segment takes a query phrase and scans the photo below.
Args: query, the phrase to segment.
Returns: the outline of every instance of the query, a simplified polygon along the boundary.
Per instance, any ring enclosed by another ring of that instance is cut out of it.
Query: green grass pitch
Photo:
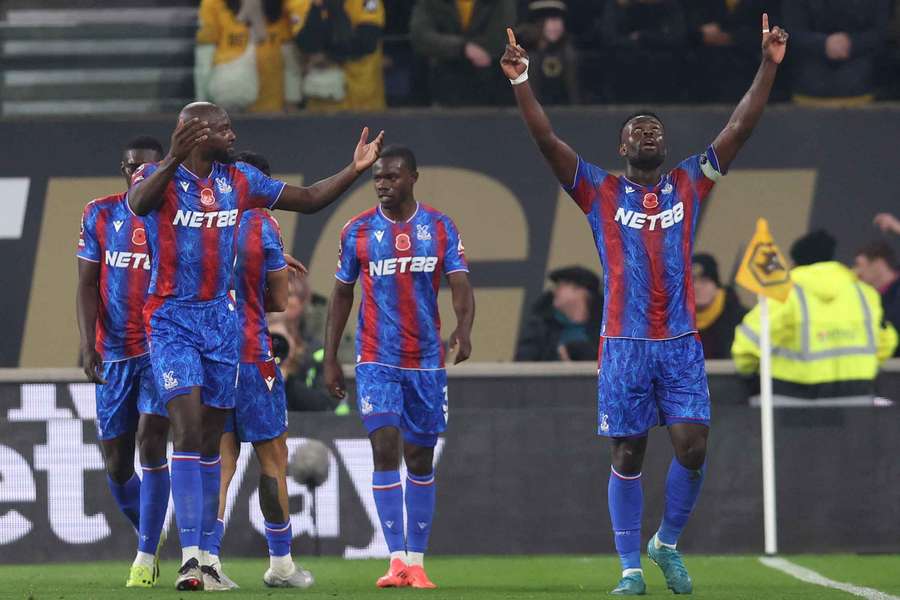
[[[427,560],[428,574],[439,586],[438,590],[376,589],[373,581],[386,570],[387,560],[347,561],[334,558],[307,559],[300,561],[316,575],[316,586],[307,591],[267,589],[260,580],[268,561],[264,559],[226,560],[225,570],[242,588],[226,595],[235,598],[271,599],[297,597],[312,599],[341,598],[354,600],[426,597],[430,600],[498,600],[502,599],[545,600],[604,597],[616,582],[619,572],[618,560],[612,556],[521,556],[501,557],[469,556],[465,557],[431,557]],[[165,561],[160,585],[152,590],[123,588],[130,563],[122,562],[67,563],[0,566],[0,598],[32,600],[184,598],[196,594],[175,591],[173,584],[177,564]],[[849,599],[855,597],[843,592],[805,583],[760,564],[755,556],[687,556],[685,561],[695,582],[694,597],[714,599]],[[833,580],[874,588],[887,594],[900,595],[900,556],[802,555],[788,558],[796,563],[815,570]],[[671,597],[657,568],[645,559],[644,567],[650,597]]]

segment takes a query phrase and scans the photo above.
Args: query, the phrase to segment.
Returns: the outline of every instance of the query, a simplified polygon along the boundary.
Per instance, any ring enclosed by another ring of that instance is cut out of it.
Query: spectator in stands
[[[247,110],[251,112],[280,112],[300,101],[300,68],[291,33],[291,12],[287,7],[288,0],[201,0],[199,10],[199,25],[195,55],[195,95],[197,100],[210,100],[230,110]]]
[[[505,48],[506,39],[505,28],[516,22],[516,0],[419,0],[413,10],[410,25],[411,39],[415,51],[429,60],[432,101],[439,105],[452,106],[493,105],[511,103],[513,97],[509,90],[509,83],[495,66]]]
[[[322,347],[324,343],[325,325],[327,313],[327,299],[311,290],[308,280],[304,278],[292,281],[287,306],[283,314],[286,325],[295,336],[308,341],[313,346]],[[352,333],[346,332],[340,343],[338,355],[339,361],[343,364],[355,364],[355,343]]]
[[[900,329],[900,264],[893,249],[884,241],[878,241],[868,244],[860,249],[855,258],[854,270],[860,279],[874,288],[880,293],[885,320],[893,325],[896,329]],[[900,355],[899,346],[894,355]]]
[[[384,83],[382,39],[385,22],[384,0],[291,0],[299,15],[299,20],[295,27],[297,43],[304,55],[304,92],[307,100],[306,107],[311,110],[341,110],[364,111],[382,110],[386,107]]]
[[[567,4],[561,0],[532,0],[528,5],[528,16],[529,22],[518,27],[517,37],[529,52],[530,65],[529,74],[531,85],[543,105],[580,104],[577,55],[566,28]]]
[[[806,104],[851,106],[870,102],[874,97],[873,72],[877,55],[883,49],[890,9],[889,0],[787,0],[783,7],[786,28],[790,31],[793,50],[793,91],[795,101]]]
[[[721,359],[730,358],[735,329],[748,311],[740,302],[733,288],[721,286],[717,263],[712,255],[701,253],[693,256],[693,281],[695,300],[697,325],[703,346],[705,359]]]
[[[686,25],[685,16],[681,3],[676,0],[606,0],[602,29],[604,42],[612,53],[607,59],[608,72],[603,74],[607,97],[614,102],[670,102],[678,99],[686,93],[686,85],[680,79],[686,46]]]
[[[867,284],[859,281],[851,270],[834,260],[836,241],[829,233],[819,230],[797,240],[791,248],[790,254],[796,266],[790,273],[794,285],[785,303],[769,302],[772,355],[773,391],[780,395],[806,399],[849,396],[872,396],[879,363],[891,356],[897,345],[897,331],[888,323],[884,323],[881,302],[877,291]],[[760,315],[758,305],[748,313],[736,332],[732,353],[738,372],[749,375],[758,370],[760,352],[759,345]]]
[[[286,319],[273,314],[268,316],[270,334],[273,340],[273,351],[279,360],[279,364],[285,383],[285,391],[288,410],[301,411],[327,411],[334,410],[336,406],[324,387],[322,380],[322,364],[324,356],[323,347],[296,335],[288,328]]]
[[[767,11],[771,22],[779,22],[777,15],[773,13],[772,3],[761,0],[692,0],[685,3],[689,40],[693,49],[689,67],[691,87],[691,100],[698,102],[731,102],[740,99],[746,88],[746,81],[751,80],[759,62],[760,15]]]
[[[515,361],[574,361],[597,360],[603,305],[597,274],[577,265],[558,269],[550,273],[549,278],[554,284],[553,290],[546,291],[535,304],[526,322],[516,350]]]

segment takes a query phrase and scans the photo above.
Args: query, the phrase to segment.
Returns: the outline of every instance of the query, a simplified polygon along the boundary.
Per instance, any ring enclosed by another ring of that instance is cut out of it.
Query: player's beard
[[[659,151],[649,155],[646,155],[639,151],[636,157],[630,160],[630,164],[637,169],[644,171],[648,171],[656,169],[665,162],[666,154],[664,151]]]
[[[214,150],[211,154],[210,158],[218,162],[223,163],[229,163],[234,162],[235,155],[232,148],[225,147],[227,148],[218,148]]]

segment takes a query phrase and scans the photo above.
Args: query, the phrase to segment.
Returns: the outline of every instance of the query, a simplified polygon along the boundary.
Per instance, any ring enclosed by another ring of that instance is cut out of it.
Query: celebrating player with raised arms
[[[625,163],[625,176],[615,176],[583,159],[556,135],[527,81],[528,58],[511,31],[500,66],[512,83],[518,106],[530,133],[559,181],[588,218],[603,267],[605,296],[598,378],[598,433],[612,439],[612,467],[608,491],[609,511],[624,574],[612,594],[635,595],[646,593],[639,555],[642,506],[641,470],[649,429],[657,425],[667,425],[675,454],[667,476],[665,510],[661,526],[648,543],[648,555],[662,570],[669,588],[676,593],[692,593],[692,582],[675,546],[699,495],[704,475],[710,408],[702,348],[696,328],[692,283],[691,256],[700,205],[752,133],[764,110],[780,63],[784,59],[788,34],[777,26],[769,31],[767,14],[762,16],[762,60],[754,81],[722,131],[704,152],[686,159],[669,172],[661,170],[666,157],[665,127],[658,117],[646,111],[631,116],[622,125],[618,150]]]
[[[276,208],[313,214],[338,198],[378,157],[384,133],[367,143],[368,129],[364,129],[350,164],[338,173],[308,187],[291,186],[272,179],[246,163],[228,163],[235,138],[227,112],[212,104],[200,102],[187,105],[181,112],[168,155],[158,163],[145,165],[135,173],[127,202],[136,215],[143,215],[151,257],[150,295],[144,310],[154,378],[162,403],[167,407],[173,429],[172,491],[182,550],[182,564],[175,584],[179,590],[202,590],[202,571],[213,577],[213,567],[200,561],[208,556],[210,541],[216,526],[220,477],[219,443],[229,408],[233,408],[239,358],[239,337],[234,303],[228,295],[233,273],[236,234],[241,212],[254,208]]]
[[[77,254],[79,279],[76,300],[83,367],[90,381],[96,384],[97,425],[111,492],[120,508],[139,533],[138,553],[126,584],[130,587],[151,587],[158,577],[158,547],[169,499],[169,475],[166,456],[167,418],[165,407],[156,402],[157,393],[153,382],[142,314],[150,279],[150,261],[143,222],[130,212],[124,192],[91,201],[84,209]],[[128,187],[135,171],[144,163],[159,161],[163,156],[162,146],[155,138],[143,136],[131,141],[125,149],[120,169]],[[144,480],[134,474],[134,456],[136,432]]]
[[[355,282],[361,278],[362,293],[356,343],[357,404],[372,445],[374,470],[371,488],[391,558],[388,573],[377,580],[377,587],[436,588],[426,575],[423,562],[433,519],[435,498],[434,449],[439,435],[447,427],[448,395],[437,298],[442,274],[448,277],[457,325],[449,339],[451,348],[456,350],[455,364],[466,360],[471,352],[470,334],[474,318],[474,302],[463,246],[453,221],[442,213],[415,200],[413,189],[418,177],[415,155],[405,147],[388,147],[372,167],[378,205],[352,218],[342,229],[338,266],[326,324],[324,375],[327,388],[337,399],[345,397],[345,384],[336,353],[352,307]],[[399,473],[401,451],[407,467],[405,494]],[[408,523],[404,532],[404,498]]]

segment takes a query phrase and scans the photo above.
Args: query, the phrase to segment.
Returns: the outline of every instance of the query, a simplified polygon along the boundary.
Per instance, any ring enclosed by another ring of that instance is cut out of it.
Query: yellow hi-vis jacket
[[[858,280],[853,272],[839,262],[823,262],[792,269],[791,274],[794,286],[786,302],[768,301],[772,347],[772,372],[774,393],[808,398],[870,394],[880,363],[891,356],[898,342],[898,334],[892,325],[883,322],[883,311],[879,294],[874,288]],[[760,353],[759,343],[760,311],[757,305],[746,316],[736,330],[732,353],[738,372],[749,375],[758,370]]]

